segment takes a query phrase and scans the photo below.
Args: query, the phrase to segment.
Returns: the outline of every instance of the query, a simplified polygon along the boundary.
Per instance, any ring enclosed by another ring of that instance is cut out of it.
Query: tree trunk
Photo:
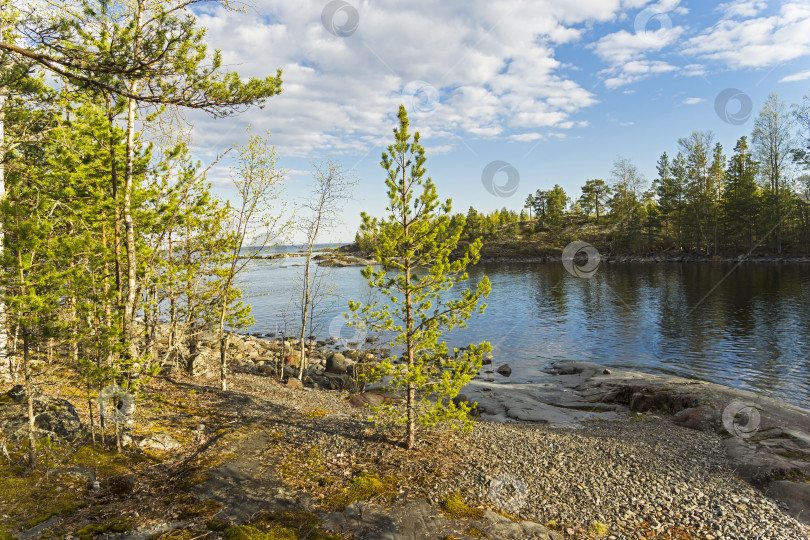
[[[306,368],[306,350],[305,345],[306,331],[310,301],[310,267],[312,255],[312,245],[310,243],[305,263],[304,278],[304,289],[302,293],[301,318],[300,343],[300,348],[299,369],[298,378],[303,383],[304,379],[304,375]]]
[[[0,286],[0,381],[9,381],[14,379],[14,374],[11,365],[11,357],[8,353],[8,327],[4,301],[5,297],[5,289]],[[4,107],[6,100],[6,95],[0,90],[0,203],[5,199],[4,172],[5,143],[4,130]],[[2,222],[0,222],[0,255],[2,255],[4,235]]]
[[[411,272],[412,262],[407,252],[404,260],[405,274],[405,280],[404,305],[406,312],[406,346],[409,371],[413,372],[415,365],[415,355],[413,339],[413,320],[412,309]],[[415,386],[414,382],[409,382],[407,392],[407,430],[406,449],[412,449],[415,444],[416,407],[415,402]],[[406,239],[409,234],[409,222],[407,212],[407,204],[406,169],[402,166],[402,186],[403,212],[402,219],[403,235]]]
[[[126,156],[123,205],[123,212],[127,258],[127,293],[123,316],[124,324],[124,337],[130,362],[134,362],[138,357],[138,352],[134,337],[134,318],[136,309],[137,291],[137,260],[132,209],[132,198],[134,185],[135,138],[136,102],[133,98],[128,98],[126,146]],[[144,6],[139,0],[136,24],[136,32],[140,32],[143,18]],[[135,80],[130,85],[130,94],[137,95],[139,81]],[[136,34],[134,50],[136,52],[138,39]]]
[[[130,361],[135,361],[138,355],[134,332],[134,322],[137,288],[136,276],[137,268],[137,256],[136,252],[132,211],[132,199],[134,170],[134,141],[136,102],[130,98],[128,105],[127,132],[126,147],[127,151],[124,184],[123,213],[125,228],[125,236],[127,256],[127,292],[123,315],[124,327],[124,337]],[[133,94],[137,91],[137,83],[133,83],[130,89]]]
[[[27,399],[27,409],[29,432],[29,448],[28,465],[30,469],[35,469],[37,465],[37,455],[35,418],[33,404],[33,387],[31,379],[29,333],[27,327],[23,331],[23,360],[25,384]]]
[[[122,268],[123,266],[121,248],[122,243],[121,236],[121,226],[120,203],[118,193],[118,175],[116,159],[114,130],[115,124],[111,106],[108,100],[108,106],[107,110],[110,133],[109,139],[110,149],[111,171],[110,169],[111,178],[112,196],[114,208],[114,241],[115,265],[115,275],[117,295],[117,309],[120,310],[123,302],[123,287]]]
[[[221,391],[227,391],[227,351],[229,338],[229,334],[226,334],[224,329],[226,312],[227,308],[230,288],[231,283],[229,278],[226,284],[220,313],[219,326],[220,356],[220,373]]]

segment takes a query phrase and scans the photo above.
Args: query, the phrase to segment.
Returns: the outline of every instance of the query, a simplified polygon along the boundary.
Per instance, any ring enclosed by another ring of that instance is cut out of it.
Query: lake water
[[[473,284],[485,273],[493,283],[485,315],[474,315],[466,329],[453,331],[446,339],[451,347],[486,340],[492,344],[495,365],[508,362],[514,370],[509,381],[526,382],[540,377],[539,369],[549,362],[563,360],[593,361],[608,366],[684,376],[733,386],[810,408],[810,266],[799,264],[721,264],[677,263],[601,264],[589,280],[569,274],[560,263],[482,263],[469,272]],[[296,317],[292,296],[299,290],[302,258],[252,262],[243,277],[247,301],[251,302],[256,323],[250,332],[293,332]],[[331,295],[321,300],[321,310],[314,333],[319,338],[334,336],[349,342],[362,335],[342,323],[348,299],[366,301],[369,290],[357,267],[326,269],[324,286],[331,287]]]

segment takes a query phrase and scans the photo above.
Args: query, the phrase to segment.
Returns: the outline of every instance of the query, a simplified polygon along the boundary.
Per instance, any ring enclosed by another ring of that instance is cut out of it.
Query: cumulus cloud
[[[724,3],[717,6],[716,10],[722,12],[725,18],[742,17],[754,17],[767,8],[767,2],[760,0],[740,0],[738,1]]]
[[[810,79],[810,71],[803,71],[781,78],[778,82],[782,83],[789,82],[793,82],[805,80]]]
[[[725,17],[712,27],[691,38],[686,42],[683,53],[712,60],[731,68],[759,68],[792,60],[810,54],[810,5],[805,2],[789,2],[780,6],[778,13],[774,15],[750,18],[739,20],[735,17],[752,14],[752,10],[744,11],[739,3],[731,16],[726,9]]]
[[[258,131],[269,130],[281,153],[288,156],[308,156],[319,151],[359,153],[387,141],[398,104],[406,104],[413,124],[426,139],[482,138],[499,137],[514,129],[530,131],[576,126],[577,112],[597,102],[595,95],[570,78],[568,68],[556,59],[555,47],[582,40],[585,26],[614,19],[623,8],[644,6],[647,0],[590,0],[574,3],[558,0],[535,2],[511,0],[495,3],[479,0],[458,5],[436,0],[420,5],[390,1],[355,4],[359,21],[355,33],[341,38],[328,31],[321,22],[322,1],[283,2],[275,0],[263,3],[257,12],[240,13],[213,6],[197,12],[211,45],[222,48],[224,62],[245,76],[262,76],[283,68],[283,94],[269,100],[265,110],[229,120],[229,134],[204,115],[193,116],[196,151],[211,152],[238,136],[248,122]],[[414,81],[431,93],[415,94],[405,88]]]
[[[509,139],[513,141],[522,142],[530,142],[538,140],[544,138],[542,134],[534,132],[530,132],[528,133],[522,133],[510,135]]]
[[[689,105],[693,105],[701,103],[706,100],[703,99],[705,98],[693,97],[683,99],[682,104]]]
[[[683,27],[666,28],[662,27],[654,31],[630,32],[624,30],[604,36],[594,46],[596,54],[605,61],[613,64],[617,64],[644,57],[649,52],[656,52],[676,42],[683,33]]]
[[[663,0],[637,13],[631,31],[625,29],[603,36],[591,46],[597,56],[610,66],[601,73],[606,76],[605,85],[609,90],[629,84],[653,75],[678,69],[665,61],[648,59],[650,55],[660,54],[678,42],[685,32],[685,28],[673,24],[669,13],[684,13],[678,7],[679,2],[675,0]]]
[[[613,75],[606,78],[604,82],[607,89],[614,89],[632,83],[653,75],[675,71],[679,68],[663,61],[653,60],[639,60],[626,63],[618,67],[605,70],[605,73]]]

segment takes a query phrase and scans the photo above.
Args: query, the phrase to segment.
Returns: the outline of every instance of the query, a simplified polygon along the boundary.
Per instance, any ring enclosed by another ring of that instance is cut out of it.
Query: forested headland
[[[588,241],[604,255],[685,256],[696,258],[755,256],[802,256],[810,253],[810,96],[798,104],[787,104],[772,92],[754,120],[752,133],[741,135],[732,149],[725,149],[710,131],[696,131],[675,141],[672,149],[663,152],[657,160],[655,178],[647,180],[630,158],[618,157],[603,178],[586,179],[579,192],[568,193],[558,184],[529,193],[519,210],[505,207],[491,212],[471,206],[466,213],[462,239],[470,241],[480,237],[484,240],[483,258],[553,256],[574,240]],[[358,248],[370,252],[374,246],[374,238],[360,230],[354,240]]]

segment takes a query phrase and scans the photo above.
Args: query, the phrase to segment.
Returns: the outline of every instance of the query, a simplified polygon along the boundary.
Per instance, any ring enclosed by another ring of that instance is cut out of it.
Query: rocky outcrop
[[[329,254],[314,257],[320,266],[331,267],[369,266],[378,264],[374,258],[344,254]]]
[[[500,419],[528,420],[567,427],[575,427],[583,421],[598,419],[620,419],[646,413],[655,413],[666,417],[674,424],[693,429],[710,431],[721,436],[729,461],[741,477],[783,503],[796,518],[810,524],[810,506],[807,487],[810,480],[810,411],[757,394],[702,381],[614,369],[587,362],[551,364],[547,370],[548,376],[529,384],[494,384],[479,380],[464,388],[464,392],[478,403],[483,415]]]
[[[462,532],[477,529],[477,535],[486,534],[486,538],[525,540],[562,540],[562,535],[553,531],[538,523],[530,521],[515,521],[488,510],[483,512],[482,520],[450,518],[444,516],[435,506],[423,500],[401,501],[389,507],[383,507],[366,501],[350,504],[344,511],[327,514],[323,517],[322,526],[329,530],[356,535],[362,538],[374,538],[398,540],[421,538],[472,538]]]
[[[53,440],[74,440],[82,436],[82,425],[79,417],[73,405],[64,399],[54,398],[35,398],[33,404],[35,419],[35,427],[37,431],[37,438],[49,437]],[[8,392],[2,395],[7,399],[0,399],[0,432],[10,439],[22,439],[27,437],[29,432],[27,400],[23,399],[16,401]]]

